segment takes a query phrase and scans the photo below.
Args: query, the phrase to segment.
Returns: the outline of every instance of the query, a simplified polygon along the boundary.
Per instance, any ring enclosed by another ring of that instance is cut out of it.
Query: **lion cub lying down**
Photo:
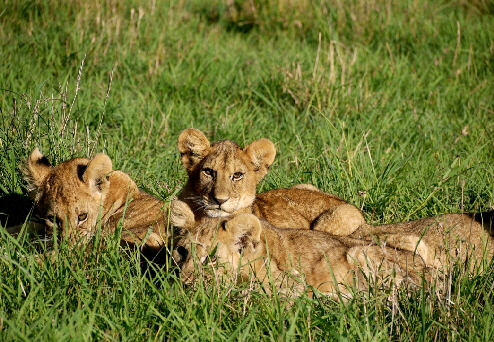
[[[312,185],[303,184],[287,189],[278,189],[256,194],[256,186],[267,173],[275,158],[276,150],[273,143],[267,139],[258,139],[243,148],[228,139],[211,143],[201,131],[196,129],[185,129],[178,137],[178,147],[183,165],[188,174],[188,180],[178,197],[192,208],[197,220],[203,217],[225,217],[240,213],[253,213],[280,228],[296,227],[309,229],[324,230],[328,227],[334,232],[345,232],[349,229],[354,230],[365,223],[362,213],[355,207],[337,196],[320,191]]]
[[[407,222],[375,226],[366,223],[362,214],[357,208],[334,195],[325,193],[311,185],[302,184],[286,189],[278,189],[256,194],[256,186],[266,174],[276,155],[276,149],[269,139],[259,139],[242,148],[228,139],[211,143],[202,132],[196,129],[186,129],[179,135],[178,146],[183,164],[190,177],[178,197],[193,209],[196,221],[200,221],[204,217],[226,217],[241,213],[252,213],[279,228],[289,228],[294,227],[324,231],[334,235],[351,237],[371,241],[378,240],[391,246],[417,253],[425,260],[428,266],[440,268],[453,261],[468,262],[471,269],[475,267],[476,262],[493,256],[494,246],[492,235],[491,213],[473,215],[461,214],[449,214]],[[423,239],[428,248],[419,248],[417,242]],[[474,256],[475,262],[470,262],[468,256]]]
[[[336,237],[324,232],[301,229],[279,229],[249,213],[235,215],[228,219],[203,218],[199,221],[195,221],[193,213],[184,202],[174,201],[172,205],[171,219],[175,226],[183,228],[184,234],[173,253],[174,260],[181,266],[181,279],[185,282],[192,282],[203,265],[208,265],[234,281],[249,281],[253,275],[268,291],[272,280],[275,287],[286,294],[296,295],[304,292],[306,286],[337,298],[339,293],[347,297],[351,292],[350,287],[366,290],[371,286],[396,286],[406,280],[416,285],[421,284],[423,275],[428,276],[425,264],[421,258],[412,252],[381,246],[361,240],[345,237]],[[422,242],[417,242],[420,248],[426,248]]]
[[[45,226],[49,234],[53,232],[56,225],[58,237],[66,239],[72,244],[89,240],[100,228],[103,235],[114,231],[121,221],[123,229],[121,238],[123,244],[140,245],[144,250],[158,251],[167,244],[168,211],[164,202],[151,195],[139,190],[134,181],[125,173],[112,169],[112,161],[106,154],[97,154],[93,159],[81,158],[74,158],[53,167],[46,157],[36,147],[31,153],[27,161],[24,172],[34,199],[37,213],[45,222]]]
[[[416,251],[421,255],[428,266],[438,268],[446,268],[457,262],[465,265],[468,270],[482,269],[482,261],[490,261],[494,254],[494,240],[492,235],[494,231],[492,226],[493,212],[474,214],[448,214],[435,216],[412,221],[373,226],[368,224],[364,224],[354,231],[350,229],[344,235],[359,239],[379,239],[383,241],[389,240],[390,244],[395,245],[396,237],[405,236],[416,236],[429,248],[423,252]],[[416,248],[412,245],[407,246],[402,243],[397,243],[401,248],[413,251]]]

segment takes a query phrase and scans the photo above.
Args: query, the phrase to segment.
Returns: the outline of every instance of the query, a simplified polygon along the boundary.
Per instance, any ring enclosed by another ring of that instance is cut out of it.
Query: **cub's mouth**
[[[208,199],[204,201],[204,210],[206,214],[210,217],[227,217],[234,213],[235,211],[243,209],[251,206],[255,199],[255,196],[245,196],[247,197],[236,198],[232,198],[220,204],[215,201]]]
[[[232,214],[236,210],[238,206],[235,202],[231,200],[223,201],[219,204],[218,202],[208,198],[205,202],[205,210],[206,214],[210,217],[226,217]]]

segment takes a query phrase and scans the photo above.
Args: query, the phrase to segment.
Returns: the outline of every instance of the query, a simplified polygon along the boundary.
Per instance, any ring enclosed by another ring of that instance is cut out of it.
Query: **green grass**
[[[92,1],[8,1],[0,11],[0,216],[3,225],[19,224],[30,214],[31,204],[18,165],[36,145],[56,164],[73,156],[91,156],[100,151],[109,154],[116,168],[129,173],[142,188],[165,200],[185,181],[175,144],[180,130],[190,127],[200,128],[213,140],[229,138],[243,145],[263,136],[272,140],[278,149],[276,161],[259,190],[266,190],[307,181],[362,208],[368,221],[376,224],[402,221],[443,213],[488,210],[493,207],[494,71],[494,16],[492,1],[321,1],[255,0],[219,1],[113,1],[102,4]],[[322,298],[299,297],[290,308],[281,300],[256,291],[246,295],[242,288],[199,284],[195,289],[183,288],[166,268],[154,270],[157,276],[151,279],[139,266],[137,257],[110,244],[106,251],[73,251],[62,245],[57,261],[39,266],[34,257],[36,249],[26,236],[16,240],[0,232],[0,340],[73,340],[346,340],[350,341],[413,340],[494,340],[493,271],[466,276],[459,269],[453,274],[449,297],[430,292],[398,293],[390,302],[386,293],[359,294],[347,303],[335,303]]]

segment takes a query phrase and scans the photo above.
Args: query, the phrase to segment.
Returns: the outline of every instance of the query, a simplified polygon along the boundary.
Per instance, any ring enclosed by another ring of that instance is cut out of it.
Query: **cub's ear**
[[[33,149],[33,150],[23,166],[21,168],[26,180],[28,183],[28,189],[32,195],[35,195],[45,178],[50,173],[53,168],[51,164],[45,156],[41,153],[37,147]]]
[[[237,248],[239,253],[253,253],[259,244],[262,227],[260,220],[254,215],[245,213],[246,214],[240,214],[225,222],[224,229],[229,232],[232,236],[234,247]]]
[[[88,185],[91,191],[96,192],[103,193],[107,191],[109,187],[110,183],[109,178],[109,174],[112,170],[112,162],[110,158],[105,154],[99,153],[90,161],[87,167],[82,176],[82,180]]]
[[[267,173],[269,168],[274,161],[276,154],[276,150],[274,144],[268,139],[263,138],[254,141],[250,144],[245,147],[244,149],[251,159],[252,163],[256,166],[258,175],[259,175],[259,180],[263,178]]]
[[[206,136],[198,129],[189,128],[182,131],[179,136],[177,144],[181,157],[182,162],[185,168],[188,172],[194,169],[197,164],[209,153],[210,143]]]
[[[170,219],[173,226],[180,228],[190,229],[194,227],[195,223],[195,217],[193,212],[189,206],[185,202],[178,200],[173,200],[171,203],[171,210]]]

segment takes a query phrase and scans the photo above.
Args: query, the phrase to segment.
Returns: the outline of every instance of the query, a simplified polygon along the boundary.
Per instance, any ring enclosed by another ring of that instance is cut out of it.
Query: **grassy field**
[[[357,0],[351,1],[293,0],[198,0],[106,1],[7,0],[0,13],[0,220],[4,226],[19,224],[29,217],[32,207],[18,165],[36,145],[56,164],[73,156],[90,156],[103,151],[113,159],[114,167],[130,174],[142,188],[162,199],[170,199],[187,177],[179,162],[175,141],[180,131],[191,126],[203,130],[212,141],[227,138],[244,145],[262,136],[273,140],[279,155],[259,191],[308,182],[346,199],[363,210],[368,221],[377,224],[414,219],[441,213],[474,212],[494,208],[494,3],[488,0],[426,1]],[[84,254],[62,245],[56,262],[39,266],[34,258],[37,247],[25,237],[16,240],[0,231],[0,341],[83,341],[240,340],[245,341],[330,340],[353,341],[424,340],[494,340],[494,271],[465,276],[460,265],[452,274],[447,293],[439,294],[434,290],[390,294],[379,290],[358,294],[346,304],[319,298],[301,297],[290,307],[284,301],[257,291],[246,294],[243,288],[199,284],[195,289],[183,288],[169,268],[156,266],[156,277],[151,278],[138,266],[138,256],[119,249],[110,241],[107,250]]]

